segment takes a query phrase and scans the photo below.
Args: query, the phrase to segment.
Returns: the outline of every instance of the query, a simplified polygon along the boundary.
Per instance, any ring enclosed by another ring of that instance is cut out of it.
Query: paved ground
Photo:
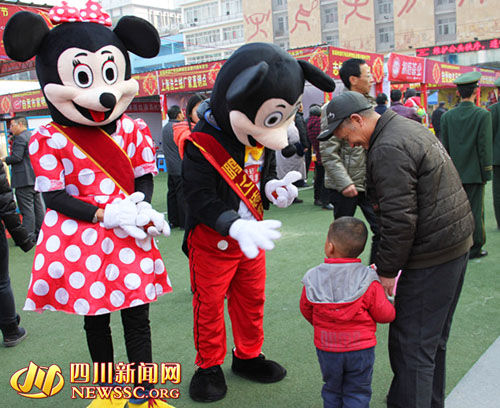
[[[490,408],[498,408],[500,405],[500,336],[486,351],[467,373],[458,383],[446,399],[446,408],[469,408],[473,407]]]

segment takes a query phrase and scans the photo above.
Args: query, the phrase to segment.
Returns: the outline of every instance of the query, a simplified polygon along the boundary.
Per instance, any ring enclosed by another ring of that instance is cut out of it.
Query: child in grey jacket
[[[357,258],[363,251],[367,237],[367,229],[362,221],[353,217],[339,217],[330,226],[325,246],[325,262],[308,271],[302,281],[304,285],[300,303],[300,308],[303,315],[314,327],[314,340],[324,382],[322,393],[325,408],[339,408],[345,406],[356,408],[368,408],[371,397],[371,381],[373,372],[376,323],[388,323],[395,319],[395,309],[386,297],[376,271],[361,264],[361,260]]]

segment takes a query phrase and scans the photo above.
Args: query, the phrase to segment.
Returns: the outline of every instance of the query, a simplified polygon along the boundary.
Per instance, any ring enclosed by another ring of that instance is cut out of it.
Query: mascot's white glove
[[[150,203],[142,201],[137,204],[137,209],[138,213],[137,218],[137,226],[142,227],[146,226],[147,224],[152,223],[147,229],[147,234],[154,237],[161,235],[168,237],[170,234],[170,227],[168,223],[165,219],[163,214],[153,209]]]
[[[255,258],[259,252],[259,248],[266,250],[270,250],[274,248],[273,240],[275,240],[281,237],[281,233],[277,229],[281,228],[281,222],[277,220],[266,220],[262,221],[238,219],[231,226],[229,230],[229,235],[238,242],[240,248],[247,258]]]
[[[151,204],[145,201],[142,201],[136,204],[138,213],[137,218],[137,226],[144,227],[151,223],[146,229],[147,237],[143,239],[136,239],[136,244],[145,251],[151,250],[153,237],[156,237],[160,235],[169,236],[171,231],[168,222],[166,222],[164,216],[160,213],[152,208]]]
[[[104,210],[103,223],[105,228],[110,229],[118,227],[124,230],[129,235],[137,239],[142,239],[146,238],[146,234],[142,228],[137,227],[136,223],[138,214],[136,204],[144,199],[144,194],[141,192],[136,192],[122,200],[116,201],[106,206]]]
[[[292,204],[294,200],[298,195],[298,190],[296,186],[292,184],[292,183],[301,179],[302,177],[301,173],[297,171],[291,171],[286,174],[284,178],[280,180],[275,179],[267,182],[265,186],[265,193],[267,198],[275,205],[280,208],[285,208]]]

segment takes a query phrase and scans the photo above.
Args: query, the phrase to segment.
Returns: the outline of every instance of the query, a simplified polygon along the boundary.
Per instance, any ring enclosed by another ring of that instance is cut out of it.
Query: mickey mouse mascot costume
[[[149,304],[162,294],[172,290],[161,256],[152,237],[171,232],[162,215],[151,208],[150,202],[153,190],[152,176],[157,173],[152,140],[148,126],[141,120],[133,120],[123,114],[137,92],[139,84],[132,79],[128,51],[143,57],[154,57],[158,52],[160,44],[157,30],[145,20],[130,16],[122,17],[112,32],[108,27],[112,21],[97,2],[89,1],[83,11],[71,7],[65,2],[49,11],[51,22],[58,25],[50,29],[43,17],[29,12],[18,12],[9,21],[3,34],[7,55],[14,60],[25,61],[36,55],[36,72],[53,120],[50,124],[40,127],[33,135],[28,148],[36,177],[35,188],[43,193],[48,210],[38,239],[30,285],[24,310],[59,310],[84,316],[84,326],[90,353],[94,363],[113,363],[113,346],[109,324],[111,312],[120,310],[124,331],[128,359],[136,366],[152,362]],[[127,407],[170,407],[165,402],[148,398],[152,385],[146,382],[136,385]],[[93,408],[124,407],[127,399],[115,398],[97,398],[89,405]]]
[[[227,298],[234,339],[232,370],[236,374],[251,380],[264,383],[278,382],[285,377],[286,371],[281,365],[265,358],[261,351],[263,343],[263,315],[265,296],[265,251],[274,248],[273,240],[279,238],[280,221],[263,219],[263,209],[268,208],[270,202],[282,208],[291,204],[298,193],[292,183],[302,176],[297,172],[290,172],[281,180],[276,180],[274,151],[287,147],[287,127],[292,122],[301,102],[305,79],[324,91],[334,91],[334,81],[307,61],[298,61],[275,45],[264,43],[250,43],[237,49],[223,66],[216,79],[208,108],[190,138],[185,144],[182,170],[187,211],[187,227],[183,249],[189,255],[194,315],[194,340],[197,353],[195,363],[198,367],[190,383],[190,397],[197,401],[207,402],[221,399],[226,395],[227,387],[221,366],[226,356],[226,337],[224,321],[224,303]]]

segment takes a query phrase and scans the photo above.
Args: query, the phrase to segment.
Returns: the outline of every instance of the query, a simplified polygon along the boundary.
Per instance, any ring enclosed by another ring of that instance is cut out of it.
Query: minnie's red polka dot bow
[[[101,24],[107,26],[111,26],[112,24],[109,14],[102,10],[101,6],[97,1],[89,0],[86,4],[86,8],[79,10],[75,7],[69,6],[67,2],[62,0],[62,6],[54,6],[49,12],[50,21],[54,24],[58,24],[68,22],[89,22]]]

